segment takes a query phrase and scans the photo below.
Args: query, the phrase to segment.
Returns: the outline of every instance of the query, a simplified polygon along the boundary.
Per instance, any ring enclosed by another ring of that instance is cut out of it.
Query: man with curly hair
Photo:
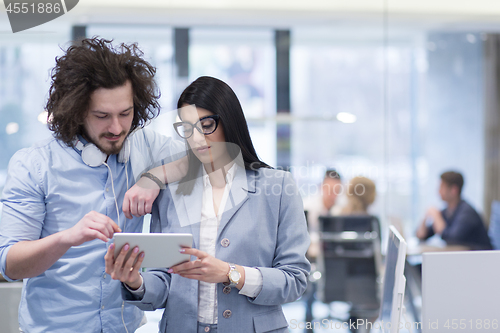
[[[113,47],[110,41],[97,38],[83,40],[68,48],[64,55],[56,60],[46,109],[49,116],[49,127],[54,137],[17,152],[10,161],[9,174],[2,196],[3,208],[0,226],[0,272],[8,281],[25,279],[19,311],[20,330],[24,332],[134,332],[141,324],[145,316],[137,307],[122,303],[119,281],[112,280],[105,272],[104,256],[115,232],[142,232],[142,215],[152,209],[143,203],[133,202],[126,216],[118,204],[124,201],[125,193],[156,158],[171,156],[182,151],[185,145],[142,128],[145,124],[159,114],[159,92],[154,80],[155,68],[143,59],[143,54],[135,44]],[[154,177],[140,179],[147,182],[155,181]]]

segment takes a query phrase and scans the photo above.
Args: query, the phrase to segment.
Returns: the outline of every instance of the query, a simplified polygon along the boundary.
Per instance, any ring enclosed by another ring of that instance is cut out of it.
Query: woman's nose
[[[206,140],[205,135],[201,133],[196,129],[194,129],[193,132],[192,138],[193,142],[197,143],[199,145],[206,145]]]

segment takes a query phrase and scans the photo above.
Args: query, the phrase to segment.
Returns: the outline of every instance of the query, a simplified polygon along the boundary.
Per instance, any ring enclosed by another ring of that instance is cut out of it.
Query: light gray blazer
[[[238,294],[239,290],[234,288],[228,293],[223,292],[224,285],[220,282],[217,286],[218,308],[218,333],[270,332],[287,332],[287,322],[282,311],[281,304],[297,300],[306,289],[310,265],[305,256],[310,242],[303,210],[303,204],[296,185],[290,173],[272,169],[245,170],[242,166],[238,166],[237,170],[219,227],[216,248],[216,257],[224,261],[259,269],[263,278],[263,288],[257,297],[253,298]],[[145,294],[142,300],[137,300],[123,287],[122,294],[124,299],[144,310],[153,310],[159,308],[165,308],[159,327],[160,332],[177,333],[195,333],[197,327],[198,281],[181,277],[175,274],[169,274],[164,270],[151,270],[144,273]],[[174,232],[193,233],[193,247],[199,248],[199,237],[203,186],[200,169],[199,177],[194,180],[195,184],[192,192],[189,196],[175,194],[178,184],[172,184],[160,193],[153,207],[151,227],[151,232]]]

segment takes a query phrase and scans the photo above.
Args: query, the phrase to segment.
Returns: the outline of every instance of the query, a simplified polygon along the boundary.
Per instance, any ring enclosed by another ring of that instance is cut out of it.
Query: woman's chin
[[[211,158],[210,154],[202,154],[193,151],[195,155],[202,164],[209,164],[213,162]]]

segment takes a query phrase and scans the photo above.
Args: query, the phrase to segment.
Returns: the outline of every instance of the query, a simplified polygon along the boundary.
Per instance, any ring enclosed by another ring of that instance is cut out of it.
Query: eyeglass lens
[[[216,120],[210,117],[206,117],[201,119],[193,125],[193,124],[187,122],[183,122],[181,126],[177,126],[176,128],[179,135],[184,138],[189,138],[193,134],[194,126],[196,126],[197,130],[201,133],[205,135],[211,134],[215,131],[216,127]]]

